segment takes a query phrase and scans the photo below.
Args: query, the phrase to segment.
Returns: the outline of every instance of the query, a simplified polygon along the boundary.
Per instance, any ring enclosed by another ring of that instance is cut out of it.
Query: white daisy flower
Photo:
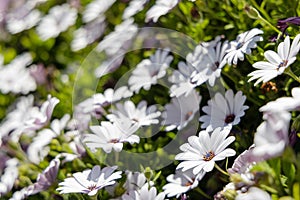
[[[265,112],[263,118],[266,120],[258,127],[254,137],[254,148],[250,149],[250,153],[247,155],[247,159],[252,162],[257,162],[266,160],[275,157],[280,156],[284,151],[286,146],[289,142],[289,124],[291,117],[291,113],[284,111],[278,112]]]
[[[31,132],[39,129],[45,126],[50,120],[53,111],[56,105],[60,101],[54,97],[53,98],[49,95],[47,101],[43,103],[41,107],[33,107],[33,96],[23,97],[21,99],[17,104],[17,108],[15,110],[8,114],[4,122],[0,127],[0,133],[2,138],[9,136],[11,141],[18,142],[20,135],[24,132]]]
[[[216,94],[212,99],[208,101],[208,106],[205,106],[201,109],[208,115],[200,116],[199,121],[204,123],[201,126],[201,128],[206,128],[207,131],[211,131],[216,128],[218,127],[222,127],[234,125],[238,124],[240,122],[240,118],[246,113],[244,111],[249,107],[244,105],[244,104],[246,100],[246,96],[243,95],[241,91],[237,92],[235,96],[232,90],[228,90],[225,94],[225,97],[219,93]]]
[[[249,170],[252,166],[254,163],[249,160],[250,149],[251,150],[256,145],[251,145],[248,150],[246,150],[243,152],[235,159],[233,164],[232,167],[227,170],[230,174],[236,174],[234,173],[242,174],[246,172],[249,172]]]
[[[228,41],[223,42],[223,43],[220,41],[215,44],[214,43],[216,42],[212,41],[212,45],[207,46],[209,47],[204,48],[204,54],[202,58],[202,61],[196,66],[197,70],[192,73],[191,78],[191,82],[197,84],[195,85],[200,85],[205,82],[208,81],[208,82],[210,86],[214,86],[216,78],[220,77],[222,69],[225,65],[225,62],[223,62],[226,50],[228,49]]]
[[[43,127],[50,121],[52,114],[53,111],[55,107],[59,102],[59,99],[50,95],[48,95],[48,99],[40,106],[42,107],[34,107],[28,111],[26,120],[24,120],[24,131],[29,130],[37,130]]]
[[[109,88],[105,90],[103,94],[104,94],[106,101],[111,104],[112,103],[116,102],[122,99],[131,97],[133,95],[132,90],[131,92],[127,86],[122,86],[116,89]]]
[[[25,97],[21,97],[18,101],[16,105],[16,107],[12,112],[8,113],[6,117],[1,124],[0,129],[0,133],[2,140],[5,139],[9,139],[5,137],[11,136],[10,137],[18,139],[23,130],[24,126],[24,119],[28,116],[28,112],[32,109],[34,99],[32,95],[30,95]]]
[[[297,88],[293,88],[291,91],[292,97],[283,97],[279,98],[274,101],[268,102],[267,104],[260,108],[260,111],[263,112],[273,112],[288,111],[292,111],[299,110],[300,108],[300,89],[298,86]]]
[[[287,68],[293,63],[296,61],[296,55],[298,54],[300,47],[300,34],[298,34],[294,39],[291,45],[290,44],[290,40],[289,36],[286,36],[285,40],[278,45],[278,48],[277,53],[273,51],[269,50],[264,53],[265,58],[268,62],[264,61],[260,61],[253,64],[253,67],[259,69],[257,70],[252,72],[247,76],[253,76],[247,81],[249,82],[253,80],[257,79],[254,85],[256,85],[261,82],[266,82],[282,74],[285,70]]]
[[[33,139],[33,140],[28,147],[27,150],[28,157],[30,161],[36,164],[38,164],[43,160],[45,156],[49,153],[50,149],[47,145],[50,144],[51,140],[59,135],[60,135],[61,131],[65,128],[70,118],[70,115],[66,114],[60,120],[56,119],[52,121],[50,125],[50,129],[44,129],[38,132],[36,136]]]
[[[39,174],[35,183],[27,187],[24,187],[22,190],[14,192],[13,196],[9,199],[12,200],[21,200],[26,198],[31,195],[33,195],[46,190],[56,181],[57,174],[59,169],[60,161],[58,158],[54,158],[56,159],[51,160],[48,167],[41,173]]]
[[[92,116],[96,118],[97,119],[101,118],[106,112],[105,107],[109,106],[109,105],[122,99],[125,98],[131,97],[133,93],[129,90],[127,86],[122,86],[122,87],[115,89],[110,88],[106,89],[103,93],[98,93],[87,99],[75,106],[74,117],[72,121],[74,125],[77,130],[83,131],[87,130]]]
[[[96,77],[99,78],[114,71],[119,68],[124,58],[124,49],[128,47],[126,46],[125,48],[123,45],[122,49],[116,49],[112,51],[117,51],[116,55],[112,57],[110,57],[105,60],[96,68],[94,72]],[[119,45],[118,43],[117,47]]]
[[[200,105],[201,97],[195,90],[191,91],[188,96],[183,96],[183,95],[178,98],[172,98],[170,103],[165,106],[165,112],[163,112],[162,116],[165,120],[161,123],[166,126],[166,130],[169,131],[175,128],[176,128],[180,130],[187,126],[187,125],[194,117],[194,116],[199,110]]]
[[[192,172],[192,170],[189,170],[184,172],[180,170],[176,170],[175,174],[172,174],[167,177],[167,179],[168,183],[164,186],[163,187],[164,193],[168,196],[166,197],[171,197],[176,196],[177,199],[181,194],[183,194],[192,189],[198,186],[199,182],[203,177],[205,174],[204,170],[203,172],[202,170],[196,177]]]
[[[158,18],[166,14],[179,3],[179,0],[156,0],[156,4],[151,7],[146,14],[146,17],[145,22],[150,22],[148,21],[153,20],[153,22],[157,22]]]
[[[39,24],[37,28],[37,32],[40,37],[42,40],[46,40],[50,38],[54,38],[58,36],[60,33],[65,31],[71,26],[75,24],[77,17],[77,11],[75,8],[71,8],[69,4],[62,4],[64,5],[60,5],[52,7],[49,12],[42,20]]]
[[[194,89],[197,85],[197,84],[191,82],[191,76],[195,69],[192,65],[191,63],[187,62],[187,64],[184,62],[179,62],[178,66],[178,70],[175,70],[171,76],[169,77],[169,81],[173,84],[170,89],[170,96],[173,97],[175,96],[178,97],[182,95],[188,96]]]
[[[135,92],[138,93],[141,88],[146,89],[144,90],[149,90],[151,86],[152,85],[156,84],[158,80],[166,75],[166,70],[169,66],[173,58],[169,53],[169,49],[164,49],[162,50],[160,49],[155,52],[155,54],[151,55],[150,59],[145,59],[140,62],[132,72],[132,74],[128,81],[128,83],[130,86],[130,90]]]
[[[5,167],[4,171],[1,171],[0,184],[0,196],[1,196],[9,192],[10,192],[13,187],[15,182],[18,177],[19,173],[18,168],[19,161],[15,158],[11,158],[5,162]]]
[[[98,52],[104,51],[109,56],[114,56],[120,54],[120,52],[125,51],[130,46],[130,42],[134,37],[136,34],[138,30],[137,26],[132,18],[130,18],[115,26],[115,27],[114,31],[109,34],[110,35],[105,36],[103,40],[100,42],[96,48]]]
[[[136,195],[134,193],[143,187],[147,182],[147,180],[144,174],[139,172],[136,172],[126,171],[126,174],[127,176],[125,184],[123,186],[126,191],[122,196],[122,197],[118,199],[126,199],[131,194],[132,196]],[[151,187],[153,184],[154,183],[150,181],[149,183]]]
[[[133,16],[140,11],[143,10],[144,6],[148,1],[149,0],[132,0],[129,2],[129,6],[124,10],[123,14],[122,19],[127,19]]]
[[[110,121],[114,122],[117,120],[126,119],[133,124],[137,124],[139,128],[140,127],[143,126],[148,126],[152,124],[158,124],[159,122],[158,118],[161,114],[161,112],[157,111],[157,109],[155,105],[154,105],[147,107],[147,102],[145,101],[141,101],[136,107],[135,104],[131,101],[129,100],[124,102],[124,104],[120,103],[116,104],[116,110],[111,111],[113,113],[106,116]]]
[[[243,192],[239,191],[237,196],[236,196],[235,200],[266,200],[272,200],[272,198],[270,194],[263,190],[257,187],[250,187],[247,192]]]
[[[93,167],[94,168],[87,170],[82,171],[84,172],[78,172],[73,174],[73,177],[67,178],[63,182],[59,183],[59,187],[60,186],[57,190],[62,194],[69,193],[83,193],[87,194],[91,196],[95,195],[98,191],[99,190],[107,186],[115,184],[115,180],[121,178],[121,171],[113,172],[115,171],[117,167],[106,167],[102,169],[98,165]]]
[[[103,150],[107,153],[111,153],[112,149],[117,152],[120,152],[123,148],[123,143],[128,142],[131,144],[135,143],[139,143],[140,139],[138,136],[133,134],[137,129],[137,126],[131,124],[130,122],[126,121],[121,122],[117,121],[114,123],[103,121],[102,123],[101,121],[101,126],[90,126],[90,128],[93,133],[94,134],[86,134],[84,139],[84,143],[93,151],[94,151],[98,148],[104,149]]]
[[[85,22],[85,23],[93,21],[95,19],[100,16],[104,16],[104,13],[113,5],[116,0],[95,0],[93,1],[87,5],[85,11],[84,9],[83,18],[83,22]]]
[[[74,32],[74,38],[71,43],[71,48],[73,51],[77,51],[82,49],[86,47],[88,45],[92,43],[102,35],[104,31],[106,26],[105,19],[104,17],[100,17],[80,28]]]
[[[154,187],[150,187],[149,189],[149,185],[150,184],[146,183],[140,189],[136,191],[132,191],[128,193],[130,194],[125,194],[122,196],[122,200],[138,200],[136,199],[143,200],[164,200],[165,198],[165,194],[162,192],[158,194],[157,193],[157,189]]]
[[[104,108],[105,107],[122,99],[125,98],[131,97],[133,93],[129,90],[127,86],[123,86],[115,90],[111,88],[106,89],[103,93],[98,93],[93,95],[92,97],[85,100],[79,104],[78,103],[78,107],[81,109],[77,109],[84,114],[90,115],[98,119],[102,117],[106,112]]]
[[[0,91],[5,94],[10,92],[15,93],[19,93],[26,94],[32,91],[36,90],[37,85],[36,84],[35,80],[30,74],[30,69],[25,67],[30,65],[32,61],[32,56],[28,53],[23,53],[15,58],[15,59],[8,64],[4,66],[0,66]]]
[[[28,2],[27,4],[25,4],[19,8],[8,14],[7,13],[6,19],[6,23],[8,31],[12,34],[15,34],[29,29],[33,27],[39,22],[41,18],[41,14],[38,10],[34,9],[34,11],[32,6],[31,5],[30,7]]]
[[[247,55],[251,54],[251,50],[252,48],[256,48],[257,46],[256,42],[261,41],[264,39],[259,35],[264,33],[260,30],[256,28],[254,28],[250,30],[245,32],[238,35],[235,41],[231,41],[229,45],[230,45],[230,48],[225,52],[227,53],[224,59],[224,61],[230,65],[234,64],[235,66],[239,60],[243,61],[244,59],[244,54],[248,54]]]
[[[188,138],[188,142],[180,146],[180,148],[183,152],[176,155],[175,159],[183,161],[178,165],[176,169],[182,169],[182,171],[186,171],[193,168],[193,174],[198,175],[203,169],[205,172],[209,172],[213,170],[215,163],[215,161],[219,161],[224,159],[227,157],[233,156],[237,153],[232,149],[226,147],[232,143],[236,138],[233,136],[226,137],[230,134],[230,129],[228,128],[221,130],[221,128],[217,128],[210,134],[204,130],[199,132],[199,136],[191,136]]]
[[[125,183],[124,186],[125,190],[126,188],[127,193],[128,191],[137,190],[143,186],[146,182],[147,180],[144,174],[139,172],[136,172],[126,171],[127,178]]]
[[[188,53],[186,57],[187,64],[188,63],[190,63],[196,70],[196,68],[203,59],[204,54],[207,52],[205,48],[208,46],[206,42],[204,42],[196,46],[193,52],[192,53]],[[211,43],[214,41],[209,42]]]

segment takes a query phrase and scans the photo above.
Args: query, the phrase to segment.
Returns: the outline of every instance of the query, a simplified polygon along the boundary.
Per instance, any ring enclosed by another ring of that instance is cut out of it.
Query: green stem
[[[200,187],[195,187],[197,188],[193,189],[203,196],[208,199],[213,199],[205,193]]]
[[[271,20],[269,15],[268,14],[263,8],[259,6],[255,0],[251,0],[251,2],[256,9],[263,14],[263,15],[269,22]]]
[[[215,163],[215,166],[218,171],[227,176],[228,176],[230,175]]]
[[[280,34],[281,34],[281,31],[274,26],[268,21],[265,19],[260,15],[259,16],[260,21],[261,20],[268,25],[276,32]]]
[[[300,78],[295,75],[289,67],[286,69],[285,69],[284,73],[288,75],[292,78],[299,83],[300,83]]]
[[[116,152],[114,152],[115,156],[115,163],[117,166],[119,159],[119,152],[114,151]]]

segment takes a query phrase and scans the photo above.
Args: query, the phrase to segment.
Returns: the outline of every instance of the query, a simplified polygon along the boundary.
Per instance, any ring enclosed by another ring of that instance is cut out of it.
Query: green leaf
[[[300,186],[299,182],[298,182],[294,184],[293,187],[293,196],[295,200],[300,200]]]
[[[159,171],[155,176],[153,179],[153,183],[154,182],[160,177],[161,173],[161,171]]]

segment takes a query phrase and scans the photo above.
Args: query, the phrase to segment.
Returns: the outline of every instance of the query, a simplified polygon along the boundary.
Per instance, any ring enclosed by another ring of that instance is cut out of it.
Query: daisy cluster
[[[300,47],[299,17],[288,17],[279,7],[284,6],[291,15],[300,14],[298,7],[291,11],[292,3],[264,2],[260,5],[255,1],[228,2],[192,0],[76,0],[54,1],[50,0],[2,0],[0,10],[0,198],[13,200],[30,199],[97,199],[126,200],[203,199],[228,200],[270,200],[299,199],[300,191],[300,151],[299,147],[300,127],[300,74],[297,66]],[[175,35],[177,39],[167,41]]]

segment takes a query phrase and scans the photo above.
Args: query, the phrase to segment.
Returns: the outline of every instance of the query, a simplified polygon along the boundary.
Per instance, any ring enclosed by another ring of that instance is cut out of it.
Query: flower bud
[[[229,189],[225,191],[223,195],[225,196],[227,200],[234,200],[236,198],[237,194],[237,192],[235,190]]]
[[[260,18],[260,14],[259,13],[254,7],[247,5],[245,6],[245,10],[248,16],[253,19],[257,19]]]
[[[146,169],[144,171],[145,177],[148,179],[146,180],[150,180],[152,178],[153,174],[153,172],[150,167],[146,167]]]
[[[298,115],[292,124],[291,129],[291,130],[297,132],[295,133],[299,133],[300,131],[300,115]]]

